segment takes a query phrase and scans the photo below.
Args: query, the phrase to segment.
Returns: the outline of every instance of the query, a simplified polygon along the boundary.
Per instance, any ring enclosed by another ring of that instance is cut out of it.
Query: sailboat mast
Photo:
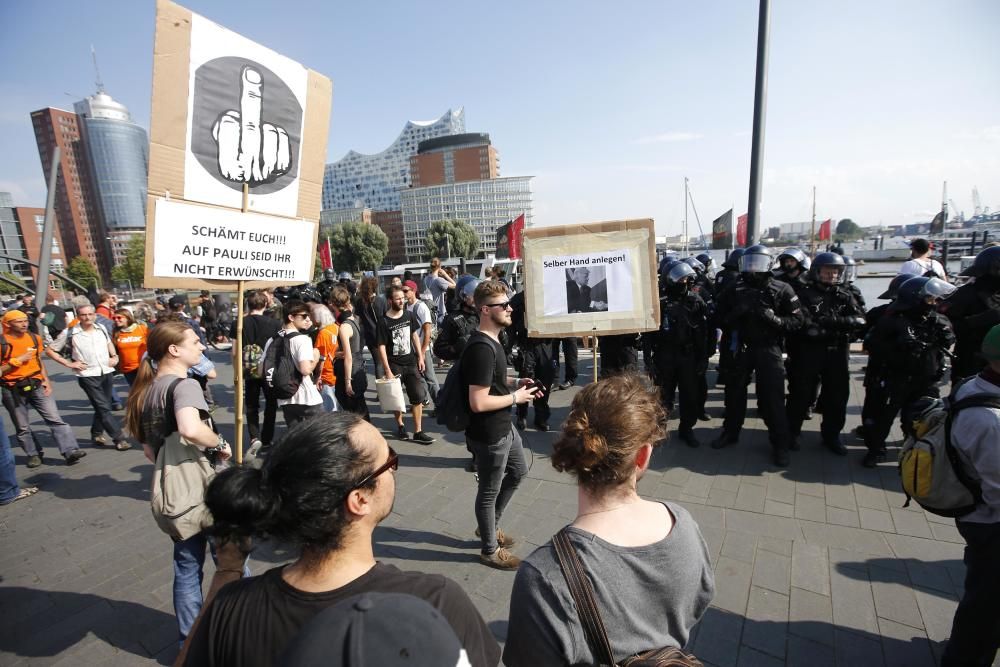
[[[812,222],[811,223],[811,255],[815,256],[817,247],[816,238],[816,186],[813,186]]]
[[[685,195],[685,210],[683,234],[684,236],[683,245],[685,257],[689,253],[688,230],[688,178],[684,177]]]

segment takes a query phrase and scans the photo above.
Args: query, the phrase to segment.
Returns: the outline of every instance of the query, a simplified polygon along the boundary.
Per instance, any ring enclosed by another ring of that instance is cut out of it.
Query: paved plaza
[[[894,464],[870,471],[860,465],[862,442],[845,434],[850,457],[837,457],[819,446],[819,415],[810,422],[787,471],[771,466],[766,431],[752,408],[740,445],[717,452],[706,445],[721,425],[722,391],[711,390],[709,410],[716,419],[699,423],[696,432],[705,445],[694,450],[672,440],[655,452],[652,467],[639,484],[644,497],[677,501],[698,521],[715,565],[717,592],[689,647],[705,664],[719,667],[759,665],[930,666],[938,662],[964,580],[963,543],[952,521],[923,512],[915,503],[906,509]],[[89,454],[75,467],[64,466],[43,425],[48,465],[28,471],[22,451],[15,451],[20,482],[42,487],[37,496],[0,509],[0,664],[120,665],[170,664],[176,654],[176,628],[172,611],[171,543],[154,525],[147,502],[152,468],[138,448],[124,453],[91,448],[88,437],[92,410],[74,378],[50,364],[60,408]],[[505,639],[512,573],[488,569],[478,563],[473,504],[476,487],[473,475],[463,470],[468,457],[460,433],[439,435],[433,446],[389,440],[401,455],[394,512],[375,533],[377,556],[402,568],[446,574],[466,590],[499,640]],[[522,539],[514,551],[524,557],[575,516],[577,491],[572,477],[553,471],[548,458],[557,433],[528,430],[523,434],[531,468],[505,515],[503,530]],[[211,352],[221,375],[213,389],[224,434],[232,438],[232,370],[225,352]],[[294,556],[279,545],[263,544],[251,556],[251,569],[257,574]],[[858,424],[861,401],[860,359],[855,359],[847,429]],[[578,387],[552,394],[554,427],[561,421]],[[581,349],[581,380],[588,377],[592,366]],[[373,421],[387,433],[391,417],[376,415]],[[213,569],[206,564],[206,588]]]

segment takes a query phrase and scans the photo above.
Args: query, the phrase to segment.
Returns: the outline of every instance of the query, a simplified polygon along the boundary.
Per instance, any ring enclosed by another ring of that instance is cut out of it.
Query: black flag
[[[713,221],[712,228],[713,232],[712,237],[712,249],[727,249],[733,247],[732,217],[733,213],[732,208],[721,216]]]
[[[944,212],[942,209],[934,218],[930,225],[929,233],[933,235],[934,234],[942,234],[944,231]]]

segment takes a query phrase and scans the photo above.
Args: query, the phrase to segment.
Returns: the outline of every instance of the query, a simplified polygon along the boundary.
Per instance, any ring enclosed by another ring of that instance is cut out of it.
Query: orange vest
[[[336,380],[333,369],[333,365],[334,357],[338,349],[338,340],[339,324],[333,323],[321,329],[317,336],[315,347],[323,358],[320,377],[321,382],[326,386],[335,386]]]
[[[122,373],[131,372],[138,368],[143,355],[146,351],[148,331],[145,325],[136,323],[131,331],[116,330],[113,339],[119,358],[119,364],[117,370]]]
[[[36,348],[34,354],[20,366],[11,368],[2,378],[5,384],[12,385],[17,381],[22,379],[41,375],[42,371],[40,357],[43,345],[42,340],[36,334],[26,333],[17,338],[9,333],[3,333],[4,340],[2,362],[7,365],[12,358],[21,356],[32,347]]]

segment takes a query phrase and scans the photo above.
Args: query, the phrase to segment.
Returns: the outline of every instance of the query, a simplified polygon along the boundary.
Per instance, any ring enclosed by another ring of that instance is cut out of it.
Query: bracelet
[[[510,407],[515,407],[517,403],[516,396],[516,389],[515,392],[511,394],[512,396],[512,406]]]

